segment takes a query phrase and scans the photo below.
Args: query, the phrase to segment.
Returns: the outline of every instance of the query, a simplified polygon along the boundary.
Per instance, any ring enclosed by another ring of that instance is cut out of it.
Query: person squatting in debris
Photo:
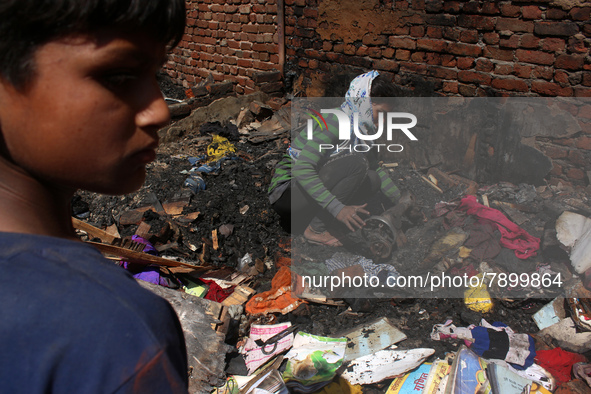
[[[156,73],[166,59],[167,46],[178,44],[185,30],[185,0],[3,0],[0,5],[0,196],[0,349],[0,373],[1,391],[9,393],[100,393],[125,392],[162,393],[187,391],[187,359],[182,330],[178,318],[169,303],[139,286],[127,272],[106,259],[94,248],[79,241],[72,227],[70,202],[77,189],[113,194],[125,194],[136,190],[145,182],[146,164],[154,160],[158,140],[157,131],[169,121],[169,113],[156,81]]]
[[[294,139],[283,158],[276,166],[269,189],[269,199],[273,207],[280,216],[282,225],[286,230],[296,233],[304,231],[304,237],[311,243],[333,246],[342,246],[337,234],[343,233],[343,225],[351,231],[361,228],[366,224],[360,214],[369,215],[366,202],[380,190],[393,204],[400,198],[400,192],[388,175],[377,164],[376,150],[349,149],[361,143],[351,127],[350,139],[344,142],[339,140],[339,128],[335,116],[326,116],[327,127],[320,130],[316,127],[310,140],[306,129],[302,130]],[[360,132],[368,136],[375,129],[379,113],[389,110],[386,98],[396,96],[396,89],[391,80],[375,71],[370,71],[355,78],[350,85],[340,109],[350,117],[353,126],[353,113],[359,113],[358,123]],[[320,145],[339,147],[331,150],[320,149]]]

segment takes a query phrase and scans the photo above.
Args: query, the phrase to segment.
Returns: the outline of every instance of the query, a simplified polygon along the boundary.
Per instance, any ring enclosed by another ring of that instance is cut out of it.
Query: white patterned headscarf
[[[349,116],[350,124],[353,125],[353,118],[355,113],[359,113],[359,119],[358,123],[361,134],[367,134],[374,129],[372,104],[371,97],[371,82],[380,74],[375,70],[360,75],[353,79],[345,96],[345,101],[341,106],[341,110]],[[351,136],[353,139],[352,144],[358,142],[351,128]],[[347,144],[352,143],[348,141]]]

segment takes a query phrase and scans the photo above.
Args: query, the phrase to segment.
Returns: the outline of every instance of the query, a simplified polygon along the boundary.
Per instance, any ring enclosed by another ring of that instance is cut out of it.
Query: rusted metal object
[[[416,198],[410,191],[404,191],[398,203],[393,207],[387,210],[382,214],[378,216],[372,216],[366,220],[366,226],[362,229],[362,234],[374,258],[378,259],[384,259],[389,257],[394,249],[394,245],[401,248],[406,242],[406,237],[402,230],[402,216],[410,210],[415,204]]]

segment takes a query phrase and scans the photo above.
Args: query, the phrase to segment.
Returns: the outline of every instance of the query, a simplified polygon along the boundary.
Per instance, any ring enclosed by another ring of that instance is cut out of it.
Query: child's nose
[[[160,128],[166,125],[170,119],[170,113],[168,107],[156,82],[154,82],[149,94],[145,97],[146,103],[136,116],[136,123],[139,128]]]

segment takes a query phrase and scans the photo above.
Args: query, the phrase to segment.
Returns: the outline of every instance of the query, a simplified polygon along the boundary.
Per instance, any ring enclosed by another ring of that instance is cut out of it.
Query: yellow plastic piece
[[[464,295],[464,301],[466,306],[470,309],[477,312],[482,313],[487,313],[491,311],[493,307],[493,303],[485,283],[481,283],[483,284],[465,290]],[[479,283],[482,279],[482,274],[478,275]]]
[[[216,161],[223,157],[227,155],[228,152],[235,152],[235,148],[233,144],[232,144],[224,137],[217,135],[213,135],[212,143],[208,145],[207,150],[207,154],[209,157],[208,162]]]

